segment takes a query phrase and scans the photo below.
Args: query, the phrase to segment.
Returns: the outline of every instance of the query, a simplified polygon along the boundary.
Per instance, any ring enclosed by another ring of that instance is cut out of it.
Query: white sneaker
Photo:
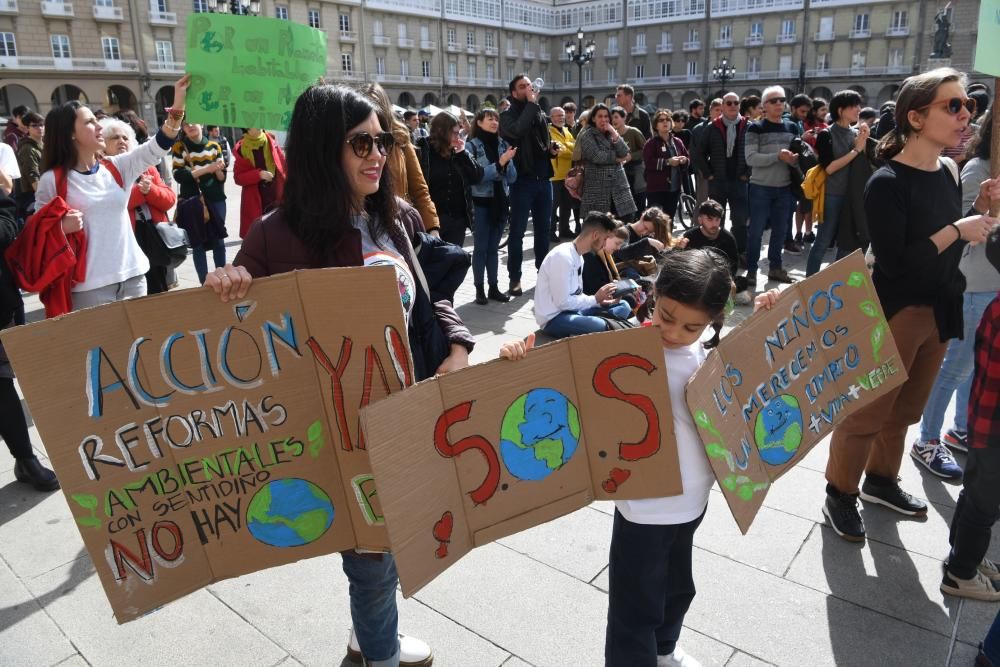
[[[419,639],[399,634],[400,649],[399,656],[399,663],[401,667],[430,667],[434,661],[429,645]],[[367,664],[361,652],[359,643],[352,626],[347,651],[349,660],[356,663]]]
[[[657,656],[657,667],[701,667],[701,663],[691,656],[685,653],[679,646],[675,646],[674,652],[668,655],[664,655]]]

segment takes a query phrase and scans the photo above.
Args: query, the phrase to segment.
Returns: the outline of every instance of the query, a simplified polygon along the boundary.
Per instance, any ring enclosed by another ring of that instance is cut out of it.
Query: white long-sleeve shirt
[[[155,138],[127,153],[106,158],[118,169],[125,187],[120,187],[111,172],[99,162],[92,173],[82,173],[74,169],[67,170],[67,205],[83,213],[83,227],[87,237],[86,279],[72,288],[74,292],[90,290],[121,282],[148,272],[150,267],[148,260],[136,241],[127,207],[131,186],[142,173],[159,162],[169,151],[169,147],[163,148]],[[56,196],[55,171],[49,170],[42,174],[36,194],[37,210]]]
[[[543,327],[559,313],[568,311],[575,312],[598,305],[595,296],[583,294],[582,274],[583,259],[572,241],[557,246],[546,255],[538,272],[534,298],[534,316],[539,327]]]

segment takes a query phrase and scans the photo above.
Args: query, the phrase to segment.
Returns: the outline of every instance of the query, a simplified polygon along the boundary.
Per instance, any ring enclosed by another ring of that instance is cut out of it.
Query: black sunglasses
[[[938,100],[922,107],[920,107],[919,111],[935,106],[946,106],[947,111],[952,115],[958,115],[963,107],[971,114],[975,113],[977,106],[975,98],[965,98],[953,97],[953,98]]]
[[[766,103],[779,103],[783,104],[787,101],[785,97],[777,97],[775,98],[771,98],[767,100],[766,99]]]
[[[377,145],[379,151],[383,156],[387,156],[391,151],[395,144],[395,137],[389,132],[381,132],[374,136],[366,132],[361,132],[347,139],[345,143],[350,144],[355,155],[359,158],[367,158],[371,153],[374,146]]]

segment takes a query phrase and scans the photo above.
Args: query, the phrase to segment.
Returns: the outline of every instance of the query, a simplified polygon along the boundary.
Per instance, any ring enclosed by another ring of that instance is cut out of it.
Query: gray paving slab
[[[502,539],[500,543],[516,551],[588,583],[607,566],[613,519],[606,514],[588,507],[540,526]]]
[[[978,653],[978,648],[971,645],[959,642],[955,644],[949,664],[949,667],[973,667]]]
[[[276,665],[276,667],[300,667],[302,664],[290,656],[288,656]]]
[[[785,577],[789,580],[937,633],[950,638],[958,613],[958,601],[939,592],[941,561],[872,540],[863,546],[846,542],[826,526],[818,527],[806,541]]]
[[[473,551],[443,575],[416,594],[417,599],[504,649],[535,665],[593,665],[602,662],[607,605],[607,596],[584,582],[535,561],[504,546],[494,543]]]
[[[766,667],[774,664],[741,652],[736,652],[725,664],[726,667]]]
[[[815,523],[811,521],[793,516],[765,507],[758,513],[747,535],[742,535],[721,492],[710,493],[709,505],[704,520],[695,535],[695,545],[718,555],[779,575],[783,574],[791,563]]]
[[[502,667],[534,667],[529,663],[528,663],[516,656],[512,656],[505,662],[504,662]]]
[[[37,665],[52,665],[63,661],[76,654],[76,650],[57,625],[4,561],[0,561],[0,665],[7,667],[33,667]]]
[[[699,591],[686,618],[686,625],[711,637],[719,639],[749,655],[762,656],[777,665],[799,666],[840,665],[939,665],[944,663],[949,651],[950,639],[799,584],[699,550],[694,559],[695,578]]]
[[[272,667],[288,654],[204,589],[176,601],[153,613],[124,625],[117,624],[100,583],[89,559],[81,559],[25,582],[31,592],[85,659],[95,665],[143,664],[170,667],[177,665],[256,665]],[[288,617],[285,622],[292,623],[295,619]]]
[[[89,667],[89,663],[84,658],[78,654],[74,654],[74,655],[56,664],[54,667]]]
[[[691,629],[685,625],[679,637],[678,644],[684,652],[697,660],[706,667],[716,665],[726,665],[730,659],[736,652],[732,647],[704,634]]]
[[[984,639],[990,627],[1000,610],[1000,603],[990,603],[972,600],[961,600],[962,607],[957,629],[956,638],[960,641],[976,646]]]
[[[600,590],[606,593],[609,591],[609,571],[606,566],[591,582],[591,585]]]

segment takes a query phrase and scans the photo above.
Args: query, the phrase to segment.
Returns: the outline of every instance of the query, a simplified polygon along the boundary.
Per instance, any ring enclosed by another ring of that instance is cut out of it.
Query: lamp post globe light
[[[727,82],[735,77],[735,68],[729,63],[727,58],[723,58],[716,67],[713,68],[712,73],[713,78],[719,82],[721,88],[725,91]]]
[[[596,45],[593,40],[589,40],[584,45],[584,33],[581,26],[578,30],[576,36],[577,40],[575,43],[571,40],[566,43],[564,48],[567,55],[568,60],[575,63],[578,68],[578,96],[577,103],[581,113],[583,109],[582,94],[582,70],[585,64],[589,63],[593,59],[596,49]]]

